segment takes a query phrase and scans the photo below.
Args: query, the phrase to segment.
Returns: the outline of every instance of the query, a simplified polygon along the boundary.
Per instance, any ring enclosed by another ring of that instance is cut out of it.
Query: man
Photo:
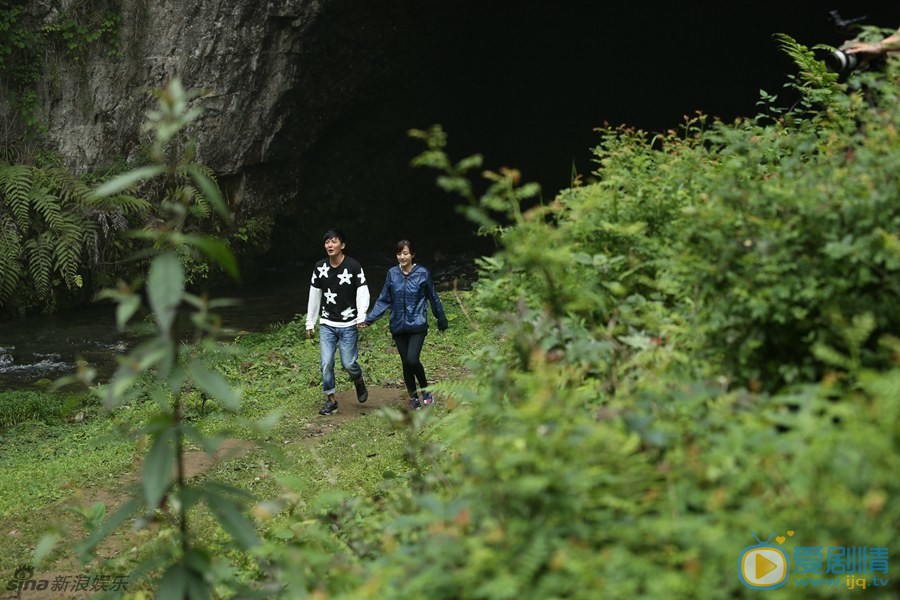
[[[322,236],[327,257],[317,262],[312,274],[306,322],[306,336],[311,339],[316,320],[320,318],[320,359],[323,389],[326,399],[318,414],[329,415],[337,412],[338,404],[335,398],[335,352],[339,351],[342,365],[354,383],[358,402],[366,402],[368,395],[361,368],[358,363],[358,328],[364,324],[370,301],[370,295],[364,272],[358,261],[344,254],[345,236],[340,230],[331,229]]]

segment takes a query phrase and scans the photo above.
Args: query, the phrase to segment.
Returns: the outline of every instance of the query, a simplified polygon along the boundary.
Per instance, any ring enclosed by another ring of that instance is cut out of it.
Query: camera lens
[[[840,50],[836,50],[826,57],[826,63],[829,69],[839,73],[854,70],[858,64],[858,57],[854,54],[849,54]]]

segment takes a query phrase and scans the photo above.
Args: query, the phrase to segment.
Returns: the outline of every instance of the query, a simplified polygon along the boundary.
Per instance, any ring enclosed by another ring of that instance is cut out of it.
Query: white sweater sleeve
[[[358,286],[356,293],[357,319],[357,324],[364,323],[370,303],[370,293],[367,285]]]
[[[310,330],[314,328],[316,322],[319,316],[319,310],[321,305],[322,291],[321,289],[311,286],[310,288],[306,318],[306,330]]]

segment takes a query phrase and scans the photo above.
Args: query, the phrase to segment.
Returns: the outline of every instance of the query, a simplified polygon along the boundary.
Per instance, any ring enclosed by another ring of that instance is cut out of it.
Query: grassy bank
[[[282,535],[287,522],[275,507],[308,506],[325,492],[367,496],[376,494],[386,475],[406,471],[404,423],[397,418],[405,394],[399,362],[384,320],[360,334],[360,359],[374,398],[366,405],[344,402],[337,417],[320,417],[317,412],[322,400],[318,362],[318,341],[306,339],[302,314],[292,322],[272,327],[268,332],[240,335],[231,346],[235,354],[221,356],[218,370],[243,387],[243,401],[237,419],[212,401],[205,402],[199,392],[188,395],[186,419],[205,434],[231,441],[246,440],[253,444],[232,445],[232,453],[215,460],[198,448],[191,448],[187,459],[196,462],[194,477],[219,481],[252,493],[262,536]],[[78,567],[71,543],[85,534],[84,521],[95,502],[105,503],[108,513],[127,498],[138,479],[146,441],[136,434],[156,411],[151,400],[131,402],[108,414],[88,393],[78,396],[33,392],[7,392],[0,395],[2,406],[10,407],[2,431],[0,507],[0,574],[12,574],[18,565],[29,563],[43,534],[53,530],[66,542],[55,547],[42,569],[72,573],[100,566]],[[443,300],[452,327],[443,334],[434,329],[427,339],[422,359],[433,385],[465,377],[464,361],[473,331],[461,310],[465,294],[444,293]],[[125,572],[167,535],[168,516],[161,510],[144,530],[134,531],[128,526],[101,546],[100,556],[113,558],[113,568]],[[192,536],[208,545],[213,553],[225,536],[213,519],[199,509],[192,520]],[[351,398],[351,385],[338,366],[339,399]],[[254,570],[245,557],[229,556],[230,565]],[[58,408],[21,413],[25,402],[38,406]],[[436,418],[449,409],[444,401],[433,411]],[[385,407],[395,418],[383,417]]]

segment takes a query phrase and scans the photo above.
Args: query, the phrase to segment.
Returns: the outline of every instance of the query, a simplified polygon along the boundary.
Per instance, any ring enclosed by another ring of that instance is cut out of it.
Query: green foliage
[[[0,307],[11,301],[27,301],[27,297],[13,295],[27,281],[33,286],[36,300],[46,306],[53,306],[52,289],[56,278],[68,289],[78,288],[83,283],[79,274],[82,252],[87,245],[93,232],[93,225],[86,217],[84,206],[86,191],[75,185],[72,179],[58,171],[47,171],[29,166],[0,164],[0,228],[3,232],[3,241],[0,245]]]
[[[898,325],[892,301],[898,299],[897,277],[898,165],[898,111],[880,108],[896,105],[896,63],[888,64],[884,73],[866,72],[841,84],[804,50],[796,50],[804,58],[806,102],[773,124],[768,116],[727,125],[698,115],[680,129],[655,136],[621,127],[604,129],[595,152],[598,168],[595,182],[562,191],[552,203],[519,212],[515,205],[523,198],[496,183],[501,176],[506,187],[516,183],[515,173],[488,176],[491,186],[477,205],[472,202],[471,187],[458,182],[460,167],[435,155],[446,141],[442,131],[415,134],[429,139],[429,148],[413,164],[441,167],[445,189],[461,193],[474,220],[496,232],[505,250],[484,263],[490,290],[483,302],[503,320],[510,314],[507,298],[515,297],[526,322],[544,334],[544,346],[565,349],[568,331],[588,330],[599,345],[586,350],[588,363],[627,365],[629,354],[650,339],[668,339],[676,350],[694,353],[694,371],[773,391],[791,383],[816,380],[831,368],[810,351],[816,345],[845,347],[840,322],[868,313],[876,324],[861,351],[862,365],[883,368],[890,356],[875,342]],[[533,196],[526,185],[520,195]],[[509,333],[522,330],[517,322]]]
[[[169,598],[209,598],[211,555],[192,538],[187,515],[204,504],[238,547],[247,549],[258,543],[254,527],[241,511],[248,497],[241,490],[212,482],[194,484],[187,481],[184,464],[185,446],[189,440],[213,453],[219,441],[205,436],[185,419],[184,413],[188,389],[195,388],[233,412],[238,410],[242,393],[206,362],[222,351],[218,342],[219,322],[212,312],[220,302],[194,296],[186,291],[186,273],[179,255],[201,252],[237,277],[235,261],[223,242],[183,231],[196,206],[196,193],[174,183],[175,189],[165,193],[161,206],[168,218],[159,228],[139,232],[139,236],[153,243],[154,251],[146,278],[146,299],[153,318],[152,335],[139,345],[122,362],[111,381],[94,389],[110,411],[145,395],[157,405],[158,413],[147,421],[139,433],[148,439],[149,448],[143,466],[140,491],[102,523],[88,522],[92,532],[79,546],[84,559],[92,556],[98,544],[140,509],[151,514],[159,507],[169,506],[178,528],[170,543],[160,545],[159,554],[138,568],[152,572],[160,595]],[[94,200],[120,194],[146,178],[165,177],[171,184],[180,174],[187,174],[223,217],[231,216],[208,172],[192,162],[193,153],[189,149],[183,156],[165,152],[175,137],[198,113],[176,79],[158,93],[160,110],[150,114],[148,131],[155,137],[150,153],[155,163],[105,182],[91,195]],[[99,297],[113,299],[119,304],[116,317],[120,329],[125,327],[142,304],[138,291],[121,282],[117,289],[104,291]],[[191,307],[190,321],[195,329],[192,343],[182,343],[182,333],[176,332],[177,316],[184,305]],[[147,386],[141,383],[149,372],[155,375],[155,382]]]
[[[787,546],[887,547],[895,560],[892,535],[900,515],[898,398],[900,377],[897,313],[898,129],[896,64],[838,82],[796,46],[808,95],[796,110],[725,124],[700,116],[655,138],[622,127],[602,131],[595,181],[564,190],[549,204],[537,203],[534,186],[520,186],[515,171],[487,172],[487,191],[479,198],[466,174],[482,164],[479,156],[454,163],[443,152],[447,137],[439,128],[413,132],[428,148],[413,163],[439,170],[438,186],[464,197],[466,213],[499,243],[499,251],[481,261],[483,273],[473,296],[478,321],[490,328],[491,345],[473,353],[473,382],[449,386],[461,404],[437,424],[426,414],[393,417],[406,434],[408,472],[388,476],[376,498],[323,498],[320,510],[298,515],[291,552],[277,555],[294,566],[280,572],[292,590],[343,598],[734,598],[745,593],[734,565],[755,532],[797,533]],[[810,596],[838,597],[840,589],[809,588]],[[793,598],[795,583],[770,595]]]
[[[16,146],[24,141],[26,134],[20,124],[24,123],[29,127],[35,126],[34,112],[37,105],[36,86],[40,77],[41,37],[35,24],[30,21],[22,6],[9,6],[5,4],[0,7],[0,79],[10,95],[18,114],[4,115],[5,125],[4,129],[7,133],[0,142],[0,162],[12,161],[17,152]]]
[[[80,4],[74,3],[55,20],[42,25],[41,32],[49,42],[61,50],[76,64],[83,64],[91,49],[99,45],[108,48],[108,54],[113,55],[119,52],[118,34],[122,16],[111,10],[101,11],[88,3]]]
[[[148,151],[148,161],[158,164],[164,151],[172,154],[171,169],[158,178],[153,165],[133,168],[131,180],[118,179],[119,190],[90,197],[86,182],[107,176],[89,173],[79,182],[58,165],[46,164],[31,149],[41,127],[35,116],[39,100],[37,89],[48,57],[53,55],[67,63],[83,66],[97,47],[118,53],[119,8],[115,3],[72,1],[41,22],[21,7],[0,5],[0,82],[14,110],[1,114],[5,134],[0,142],[0,229],[4,234],[0,244],[0,311],[22,314],[34,310],[53,311],[65,294],[67,300],[90,295],[119,278],[131,279],[145,265],[141,262],[125,264],[122,259],[131,254],[136,242],[122,238],[125,231],[141,225],[160,227],[179,210],[178,225],[184,233],[207,239],[207,232],[216,231],[235,249],[248,251],[248,241],[258,242],[264,230],[251,223],[232,236],[229,216],[223,229],[211,217],[213,212],[223,215],[222,207],[211,204],[221,197],[213,171],[195,162],[192,141],[182,148],[168,142],[178,129],[170,129],[172,112],[167,107],[148,115],[148,127],[159,127],[159,135]],[[186,280],[193,285],[214,276],[229,275],[228,268],[218,271],[214,259],[183,248],[175,249],[186,269]]]
[[[38,119],[37,112],[39,103],[38,86],[46,66],[44,62],[51,53],[82,67],[89,54],[97,48],[107,48],[110,55],[120,52],[118,35],[121,18],[116,7],[106,7],[84,0],[69,3],[49,18],[41,21],[21,6],[0,5],[0,80],[11,104],[16,110],[1,115],[6,135],[0,141],[0,162],[30,162],[28,151],[29,142],[42,133],[44,126]]]
[[[837,83],[800,46],[793,46],[808,94],[795,111],[776,110],[727,125],[700,116],[655,137],[621,127],[601,131],[595,180],[573,186],[545,204],[535,185],[522,185],[516,170],[487,171],[482,195],[468,179],[483,162],[477,155],[454,163],[444,152],[447,137],[440,128],[412,133],[427,144],[416,165],[439,169],[439,186],[464,198],[463,211],[499,244],[497,253],[480,261],[483,276],[452,321],[472,329],[428,360],[466,355],[471,375],[435,385],[446,405],[410,414],[385,409],[382,419],[356,419],[319,443],[308,440],[283,460],[277,483],[260,484],[276,498],[256,506],[258,533],[242,514],[248,498],[234,487],[186,482],[179,474],[185,440],[216,447],[186,416],[202,394],[225,408],[262,412],[270,400],[312,411],[317,395],[317,348],[304,337],[302,318],[269,333],[239,339],[248,357],[225,355],[214,341],[213,304],[185,292],[186,270],[178,252],[202,252],[228,264],[226,243],[181,230],[189,223],[194,190],[214,189],[207,174],[186,167],[189,182],[173,177],[186,161],[165,145],[190,118],[189,102],[177,86],[161,93],[152,165],[104,184],[98,195],[123,193],[148,177],[164,178],[182,191],[170,195],[167,225],[143,234],[157,249],[145,281],[155,333],[126,358],[101,395],[111,405],[139,404],[159,408],[143,424],[148,452],[136,497],[108,519],[101,509],[82,512],[93,532],[86,549],[125,523],[130,515],[165,498],[175,525],[154,539],[160,560],[145,566],[161,597],[201,597],[231,594],[224,581],[241,578],[264,597],[399,598],[732,598],[746,595],[734,565],[753,534],[796,532],[784,547],[886,547],[895,562],[894,533],[900,517],[900,407],[900,333],[896,313],[898,172],[896,64]],[[135,290],[124,284],[106,295],[120,301],[116,320],[125,327],[141,304]],[[195,308],[196,344],[177,344],[172,331],[185,304]],[[310,421],[292,416],[271,430],[279,445],[297,440]],[[391,343],[371,327],[361,356],[385,354]],[[225,575],[212,556],[227,553],[240,575]],[[807,587],[809,597],[841,597],[842,589]],[[205,524],[211,520],[235,541],[230,547]],[[386,381],[391,375],[380,361],[372,379]],[[209,194],[213,210],[228,209],[214,191]],[[772,598],[796,597],[791,583]]]
[[[39,166],[0,164],[0,229],[4,234],[0,241],[0,309],[16,314],[36,310],[53,311],[61,295],[91,294],[111,278],[143,266],[142,262],[124,264],[122,259],[131,253],[136,242],[125,238],[128,228],[143,224],[146,228],[128,235],[138,240],[156,239],[161,227],[179,228],[187,243],[174,248],[186,270],[187,281],[195,284],[211,275],[210,265],[222,264],[222,271],[231,276],[236,272],[236,262],[227,251],[228,240],[219,241],[203,232],[217,229],[211,218],[213,212],[226,216],[225,231],[231,224],[212,170],[193,161],[194,150],[189,142],[181,156],[173,158],[169,170],[152,163],[112,178],[94,174],[82,180],[74,177],[51,159]],[[152,160],[161,161],[173,131],[166,130],[147,151]],[[94,194],[85,181],[100,178],[99,193]],[[157,121],[173,119],[171,114],[163,112],[150,116]],[[242,234],[247,240],[249,229]]]
[[[89,186],[56,165],[37,166],[0,164],[0,229],[3,233],[0,243],[0,308],[10,312],[25,312],[36,308],[45,311],[54,309],[60,293],[71,295],[90,289],[90,284],[101,261],[110,260],[109,247],[115,245],[115,236],[124,229],[129,219],[140,219],[148,213],[150,205],[147,201],[124,194],[100,198],[91,197]]]

